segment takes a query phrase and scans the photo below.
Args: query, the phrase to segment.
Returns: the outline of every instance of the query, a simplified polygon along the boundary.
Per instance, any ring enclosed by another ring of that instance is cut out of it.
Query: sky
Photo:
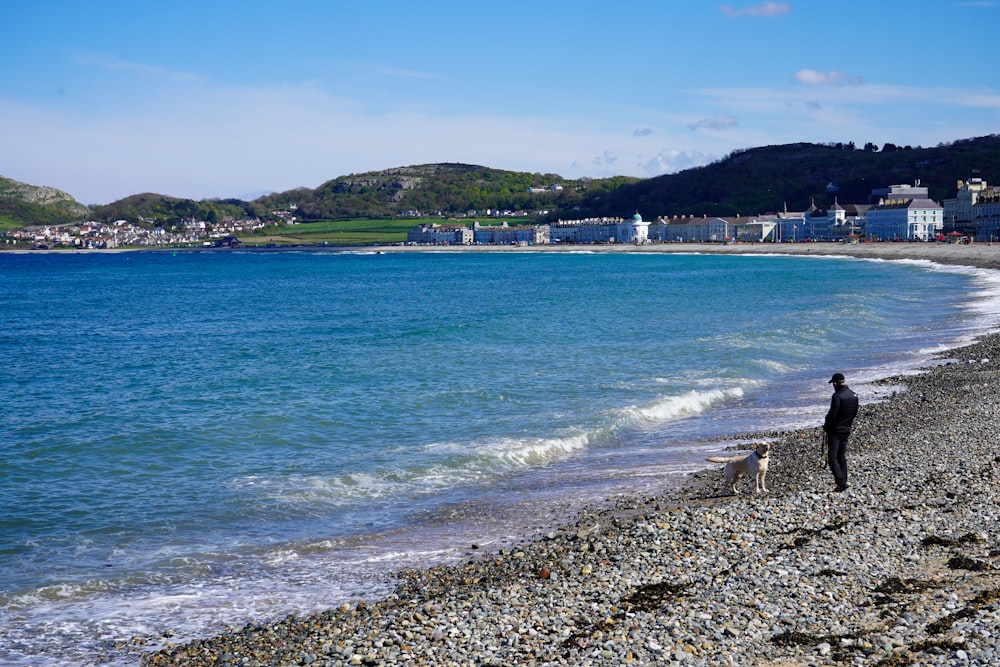
[[[301,187],[314,188],[340,176],[418,164],[449,162],[578,178],[622,175],[646,178],[708,164],[741,149],[798,142],[928,146],[1000,132],[1000,0],[813,0],[713,2],[690,0],[443,2],[438,0],[361,2],[341,0],[228,1],[9,0],[0,14],[0,177],[62,189],[84,204],[105,204],[143,191],[188,198],[251,198]]]

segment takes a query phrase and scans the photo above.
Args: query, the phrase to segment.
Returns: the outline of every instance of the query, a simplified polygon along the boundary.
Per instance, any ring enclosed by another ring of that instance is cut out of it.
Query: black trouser
[[[848,477],[846,455],[849,433],[840,434],[833,432],[828,432],[827,436],[828,446],[828,458],[830,467],[838,487],[846,487]]]

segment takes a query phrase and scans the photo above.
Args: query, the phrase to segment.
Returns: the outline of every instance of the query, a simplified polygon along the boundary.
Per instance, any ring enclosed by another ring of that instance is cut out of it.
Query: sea
[[[466,560],[540,535],[569,521],[580,507],[675,489],[711,455],[746,446],[749,432],[819,426],[829,402],[829,376],[842,371],[865,403],[881,400],[898,387],[877,380],[917,372],[943,352],[999,328],[1000,273],[966,267],[814,256],[577,252],[188,251],[0,254],[0,665],[138,665],[144,652],[256,623],[377,599],[392,593],[394,571]]]

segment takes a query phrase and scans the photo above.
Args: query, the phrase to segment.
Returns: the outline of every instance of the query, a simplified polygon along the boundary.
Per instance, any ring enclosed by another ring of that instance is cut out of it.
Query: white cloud
[[[790,6],[788,3],[767,1],[760,4],[741,8],[735,8],[728,5],[720,5],[720,11],[731,18],[736,18],[744,16],[756,16],[771,17],[784,15],[790,11]]]
[[[674,173],[706,164],[715,159],[700,152],[689,152],[672,149],[665,149],[653,157],[640,163],[638,167],[641,173],[651,177],[665,174]]]
[[[707,118],[688,124],[689,129],[696,130],[720,131],[738,125],[738,120],[730,116],[723,115],[711,118]]]
[[[619,156],[608,150],[605,150],[602,154],[592,159],[592,164],[603,167],[613,165],[619,160]]]
[[[994,94],[972,93],[965,93],[957,96],[955,101],[963,106],[993,108],[1000,110],[1000,95]]]
[[[807,85],[824,85],[838,87],[859,86],[864,83],[864,79],[859,76],[845,74],[834,70],[829,72],[821,72],[811,69],[801,69],[793,75],[793,79],[798,82]]]

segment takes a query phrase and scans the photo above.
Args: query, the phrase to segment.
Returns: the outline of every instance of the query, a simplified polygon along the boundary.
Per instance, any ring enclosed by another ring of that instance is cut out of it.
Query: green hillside
[[[625,185],[583,211],[586,215],[620,215],[636,209],[645,216],[669,215],[750,216],[783,210],[804,210],[814,201],[821,209],[836,200],[840,203],[866,204],[873,189],[918,182],[929,188],[929,197],[939,202],[955,196],[957,179],[967,179],[976,171],[990,184],[1000,181],[1000,134],[929,148],[900,148],[889,145],[879,148],[859,149],[851,145],[794,144],[764,147],[735,152],[724,159],[706,166]]]
[[[228,218],[260,217],[264,210],[253,203],[236,199],[195,201],[150,193],[141,193],[106,205],[95,207],[92,214],[94,220],[107,223],[120,220],[136,223],[140,221],[158,225],[168,229],[179,226],[182,220],[189,218],[213,223]]]
[[[75,201],[68,193],[50,187],[30,185],[0,176],[0,229],[9,229],[32,225],[57,225],[85,219],[89,214],[89,208]]]
[[[485,210],[571,210],[576,206],[601,198],[625,184],[638,183],[640,179],[623,177],[571,180],[552,174],[504,171],[480,166],[448,163],[411,166],[339,177],[313,190],[299,189],[267,196],[254,201],[268,209],[281,209],[293,204],[298,207],[297,216],[305,220],[331,219],[336,220],[392,218],[400,215],[424,216],[438,213],[464,213],[473,209],[481,216]]]

